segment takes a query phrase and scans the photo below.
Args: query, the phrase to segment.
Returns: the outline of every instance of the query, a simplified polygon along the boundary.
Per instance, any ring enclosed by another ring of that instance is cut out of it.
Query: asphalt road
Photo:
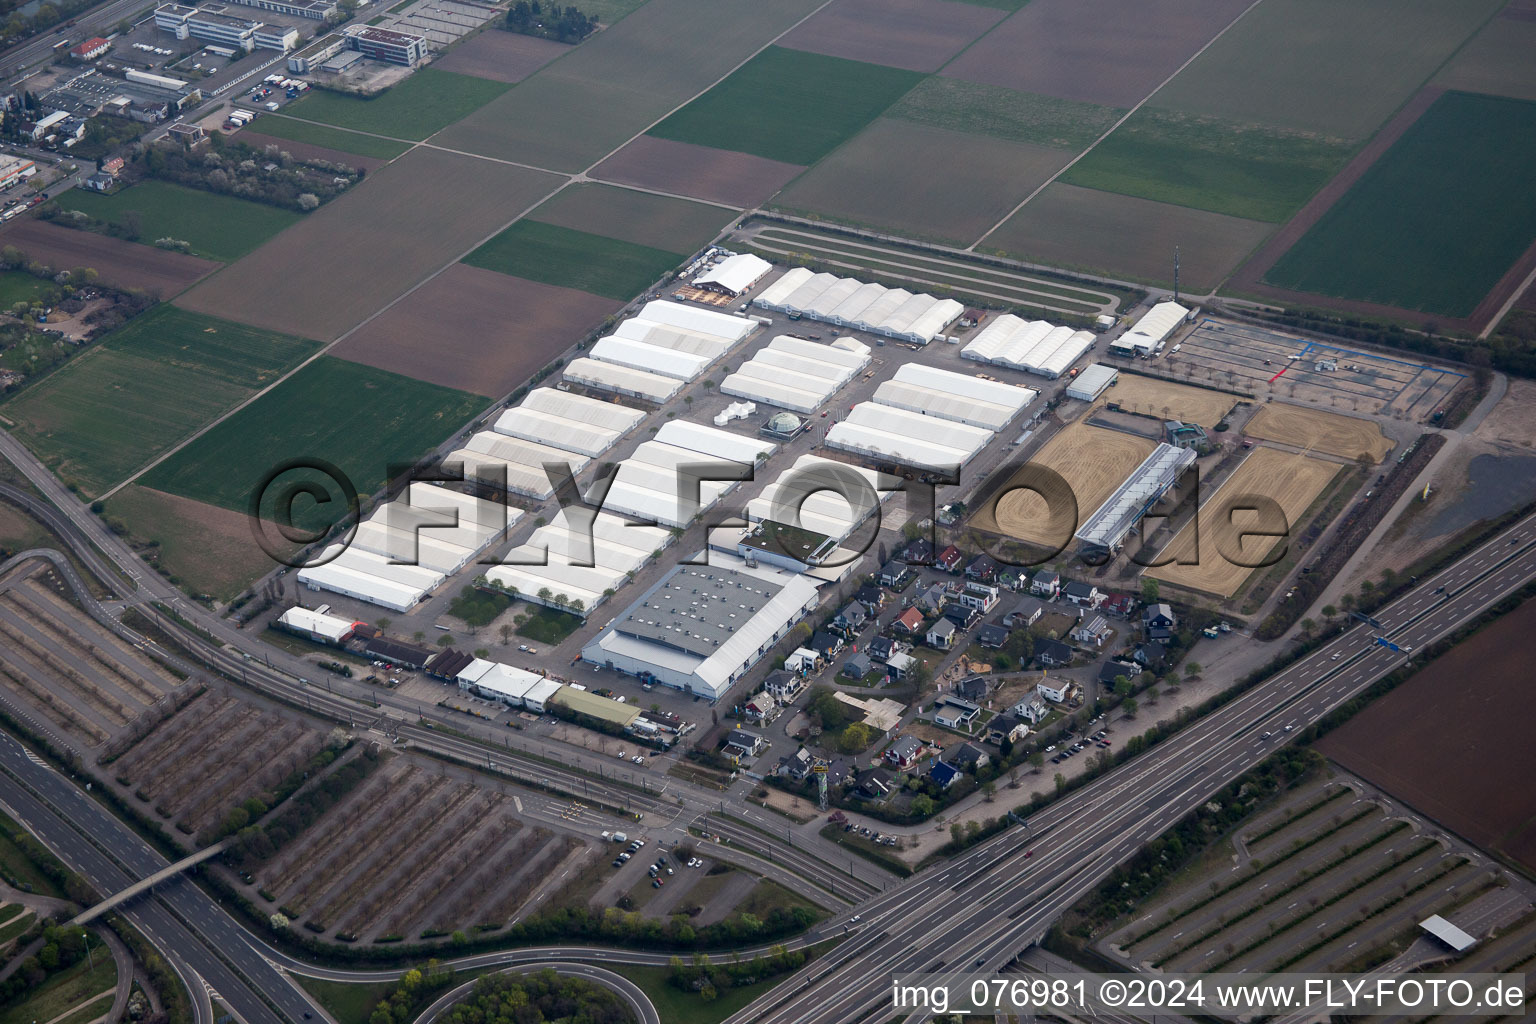
[[[1017,828],[862,905],[857,935],[728,1019],[731,1024],[794,1024],[811,1019],[828,1024],[890,1018],[889,979],[895,973],[951,970],[980,973],[1000,970],[1023,949],[1038,940],[1061,913],[1143,845],[1285,742],[1287,726],[1297,730],[1320,718],[1404,662],[1407,656],[1376,644],[1377,632],[1363,623],[1143,755],[1034,816],[1027,829]],[[1420,648],[1471,619],[1536,576],[1536,516],[1516,524],[1376,613],[1386,636],[1399,645]]]

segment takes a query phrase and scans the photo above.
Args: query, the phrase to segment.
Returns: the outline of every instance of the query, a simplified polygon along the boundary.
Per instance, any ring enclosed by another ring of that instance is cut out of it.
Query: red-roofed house
[[[78,44],[69,50],[70,56],[76,60],[83,61],[95,60],[105,54],[111,48],[111,44],[106,38],[94,37]]]
[[[947,572],[955,572],[962,560],[962,553],[953,545],[949,545],[938,554],[935,561],[936,566]]]
[[[923,615],[914,607],[905,610],[894,619],[893,626],[909,634],[914,634],[920,631],[923,621]]]

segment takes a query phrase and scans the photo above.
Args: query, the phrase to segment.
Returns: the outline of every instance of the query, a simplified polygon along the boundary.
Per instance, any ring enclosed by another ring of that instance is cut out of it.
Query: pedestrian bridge
[[[70,925],[84,925],[126,902],[151,889],[156,885],[180,874],[189,868],[209,859],[224,850],[230,840],[226,839],[205,848],[156,872],[150,876],[135,883],[89,908],[70,921]]]

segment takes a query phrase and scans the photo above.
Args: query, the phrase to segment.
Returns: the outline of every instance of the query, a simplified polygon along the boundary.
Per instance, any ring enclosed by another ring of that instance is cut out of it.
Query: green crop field
[[[314,342],[269,332],[164,305],[144,314],[4,405],[2,414],[16,424],[13,432],[62,478],[92,497],[120,481],[151,458],[297,364],[317,348]]]
[[[1117,108],[1067,100],[936,75],[925,80],[899,100],[886,112],[886,116],[939,128],[1010,141],[1077,151],[1085,149],[1112,126],[1125,112]]]
[[[1452,92],[1442,96],[1270,270],[1265,281],[1284,288],[1452,316],[1468,316],[1536,236],[1536,194],[1530,189],[1530,168],[1536,164],[1536,102]]]
[[[639,294],[686,259],[684,255],[559,226],[522,219],[463,259],[467,264],[547,284],[582,290],[597,295],[625,301]]]
[[[769,47],[719,84],[651,130],[652,136],[741,152],[794,164],[811,165],[860,130],[925,77],[919,73],[779,47]]]
[[[1350,143],[1316,137],[1303,133],[1147,107],[1143,108],[1060,178],[1065,183],[1220,213],[1239,218],[1277,223],[1287,219],[1342,167],[1356,148]]]
[[[266,204],[148,179],[110,196],[74,188],[60,195],[57,201],[67,210],[77,210],[97,219],[123,224],[130,211],[138,216],[140,240],[147,244],[165,236],[188,242],[194,254],[225,262],[236,260],[301,218],[302,214]]]
[[[361,98],[313,89],[286,108],[290,116],[321,122],[345,129],[419,141],[473,112],[510,88],[510,84],[429,68],[421,68],[402,82],[373,98]]]
[[[348,475],[360,495],[369,495],[384,485],[391,466],[410,463],[437,446],[483,408],[486,399],[325,355],[203,435],[146,474],[141,482],[146,486],[240,512],[248,511],[255,489],[278,464],[297,459],[321,459]],[[307,527],[336,521],[339,505],[317,506],[302,503],[295,507],[296,520]],[[295,472],[292,479],[312,478]]]
[[[411,148],[408,143],[401,142],[275,114],[261,119],[251,130],[265,135],[324,147],[361,156],[388,160],[399,156]]]
[[[8,310],[18,302],[46,301],[45,296],[57,292],[57,287],[51,282],[22,270],[0,271],[0,309]]]

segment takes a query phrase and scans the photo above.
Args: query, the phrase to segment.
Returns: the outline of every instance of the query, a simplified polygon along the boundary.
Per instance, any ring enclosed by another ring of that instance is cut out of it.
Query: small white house
[[[1037,695],[1031,694],[1013,706],[1012,711],[1015,716],[1033,725],[1038,725],[1044,718],[1048,712],[1047,704]]]
[[[1070,680],[1062,678],[1052,681],[1048,677],[1041,680],[1036,686],[1036,694],[1039,698],[1052,703],[1065,703],[1072,685]]]

